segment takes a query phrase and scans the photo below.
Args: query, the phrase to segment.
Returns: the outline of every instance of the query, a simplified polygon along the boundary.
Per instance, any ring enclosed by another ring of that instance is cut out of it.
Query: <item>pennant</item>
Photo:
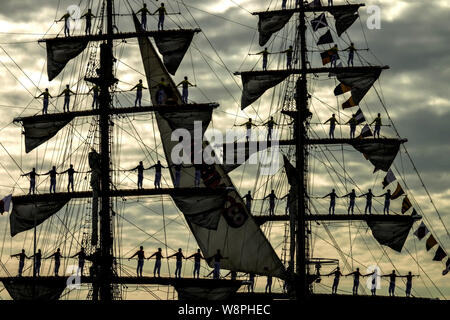
[[[363,139],[361,138],[373,136],[373,134],[369,126],[366,124],[361,131],[360,136],[359,134],[358,138]]]
[[[426,244],[426,250],[428,251],[437,244],[437,242],[435,238],[434,238],[432,234],[429,235],[431,236],[427,239]]]
[[[391,183],[396,180],[396,178],[392,171],[389,169],[386,175],[383,180],[382,184],[384,189]]]
[[[448,258],[446,264],[446,269],[442,271],[442,275],[444,276],[445,275],[449,272],[450,272],[450,258]]]
[[[404,190],[402,188],[399,183],[398,183],[396,188],[394,192],[391,195],[391,200],[394,200],[398,198],[402,195],[404,194]]]
[[[401,211],[402,213],[403,214],[409,210],[412,206],[412,205],[408,197],[406,195],[404,199],[403,199]]]
[[[439,246],[436,252],[434,258],[433,256],[433,261],[442,261],[447,255],[444,250],[443,250],[441,246]]]
[[[325,44],[334,43],[333,37],[332,36],[330,30],[328,30],[324,35],[320,36],[319,41],[318,39],[317,45],[321,45]]]
[[[5,197],[1,200],[0,201],[0,214],[2,214],[2,216],[4,212],[9,212],[11,200],[12,198],[12,194],[9,194],[9,195]]]
[[[359,108],[357,112],[355,114],[355,118],[357,122],[357,124],[360,124],[366,121],[366,120],[363,114],[361,109]]]
[[[415,236],[420,240],[422,240],[429,232],[428,228],[427,228],[423,222],[422,221],[418,228],[414,233]]]
[[[312,20],[311,21],[311,25],[314,31],[316,31],[321,28],[327,27],[328,25],[325,15],[325,13],[322,13],[316,18]]]

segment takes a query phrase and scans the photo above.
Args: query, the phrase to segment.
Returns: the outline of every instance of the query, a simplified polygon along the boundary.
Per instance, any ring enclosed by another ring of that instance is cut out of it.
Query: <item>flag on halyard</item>
[[[437,244],[437,241],[436,240],[432,234],[430,234],[430,235],[426,242],[426,250],[428,251]]]
[[[429,232],[428,228],[426,226],[422,221],[418,228],[414,233],[415,237],[416,235],[419,240],[420,240],[424,238]]]
[[[314,31],[316,31],[321,28],[327,27],[328,25],[326,18],[325,13],[322,13],[316,18],[312,20],[311,21],[311,25]]]
[[[404,192],[404,191],[399,183],[398,182],[396,189],[391,195],[391,200],[394,200],[398,198],[405,193]]]
[[[391,169],[389,169],[386,175],[383,180],[382,184],[384,189],[391,183],[396,180],[396,178]]]
[[[433,261],[442,261],[447,255],[444,250],[443,250],[441,246],[439,246],[436,252],[434,258],[433,256]]]
[[[403,214],[409,210],[412,206],[412,205],[408,197],[406,195],[404,199],[403,198],[401,213],[402,211],[402,215]]]
[[[9,194],[9,195],[5,197],[1,200],[0,201],[0,214],[3,214],[5,212],[9,212],[12,196],[12,194]]]

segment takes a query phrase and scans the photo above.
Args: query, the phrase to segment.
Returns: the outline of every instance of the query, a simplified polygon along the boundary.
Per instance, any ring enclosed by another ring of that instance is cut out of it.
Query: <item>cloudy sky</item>
[[[450,205],[449,169],[450,144],[448,140],[450,116],[450,104],[447,86],[450,73],[448,46],[450,5],[444,0],[414,1],[371,0],[365,4],[378,6],[381,10],[381,29],[369,30],[366,25],[368,14],[366,8],[360,8],[360,18],[337,42],[340,48],[345,48],[351,40],[359,51],[354,64],[381,64],[390,66],[362,102],[360,106],[370,123],[379,111],[387,127],[383,127],[381,135],[395,137],[394,124],[401,137],[409,139],[406,145],[408,154],[402,149],[395,162],[394,171],[408,190],[408,195],[442,245],[448,248],[450,239],[415,172],[417,168],[444,222],[448,224]],[[27,193],[28,180],[18,176],[34,167],[44,173],[56,164],[61,172],[72,162],[79,171],[87,171],[86,154],[91,146],[95,146],[95,120],[77,119],[50,141],[29,154],[25,154],[21,126],[11,122],[15,116],[39,114],[42,101],[33,98],[47,87],[55,97],[66,83],[80,94],[90,89],[82,79],[86,73],[88,60],[97,49],[92,44],[87,52],[68,64],[64,72],[51,82],[47,81],[45,45],[36,43],[42,37],[62,36],[63,24],[53,22],[62,16],[70,5],[78,5],[84,13],[89,4],[97,15],[99,1],[78,1],[23,0],[19,1],[2,1],[0,12],[0,68],[2,72],[0,91],[0,140],[3,157],[0,167],[3,179],[0,183],[1,195]],[[217,101],[221,106],[216,110],[210,127],[224,132],[252,117],[258,125],[274,116],[285,138],[291,133],[290,120],[281,115],[284,94],[293,84],[285,83],[266,93],[262,99],[241,112],[239,106],[241,83],[233,71],[260,70],[260,57],[247,55],[261,51],[257,39],[257,18],[249,12],[279,8],[282,1],[220,0],[212,4],[203,1],[188,0],[184,1],[165,1],[169,13],[183,13],[168,16],[165,28],[200,27],[203,32],[195,36],[194,41],[174,79],[178,83],[186,74],[198,87],[190,89],[190,99],[196,102]],[[437,297],[450,296],[448,278],[442,277],[443,263],[431,261],[434,251],[425,252],[423,239],[420,243],[411,233],[401,254],[377,245],[364,223],[340,224],[312,225],[312,250],[314,257],[337,258],[346,273],[359,266],[364,272],[367,266],[378,265],[385,274],[395,267],[400,273],[413,272],[422,275],[415,283],[415,295]],[[124,258],[124,272],[134,273],[134,263],[125,260],[142,244],[149,253],[161,245],[169,253],[181,246],[186,253],[196,249],[195,241],[186,226],[185,220],[166,196],[148,199],[122,199],[115,203],[117,235],[121,242],[116,255]],[[323,196],[333,188],[341,195],[354,188],[359,192],[372,188],[377,196],[384,191],[380,188],[384,173],[372,173],[374,167],[350,147],[312,148],[310,164],[310,192],[312,196]],[[133,168],[142,159],[146,165],[153,165],[158,158],[164,163],[160,141],[153,116],[147,114],[131,117],[115,118],[113,159],[116,170]],[[79,247],[83,236],[86,212],[90,210],[90,202],[75,201],[39,228],[39,245],[47,255],[60,245],[64,255],[74,254]],[[344,124],[349,118],[351,111],[338,108],[349,96],[336,98],[332,93],[337,81],[325,75],[310,78],[309,91],[312,96],[310,108],[314,115],[311,121],[311,135],[326,137],[328,127],[320,125],[334,112]],[[130,39],[126,43],[118,41],[115,48],[119,85],[115,103],[124,106],[134,103],[134,93],[126,92],[144,76],[137,41]],[[257,177],[258,166],[245,165],[230,174],[242,194],[251,189],[256,199],[261,199],[273,188],[281,198],[288,189],[283,170],[273,177]],[[18,262],[8,257],[22,248],[32,252],[32,232],[26,232],[11,238],[9,234],[9,218],[0,216],[1,260],[11,274],[15,274]],[[295,23],[290,23],[269,42],[269,52],[281,51],[294,42]],[[275,224],[262,228],[282,258],[284,224]],[[124,15],[116,16],[119,31],[132,31],[127,1],[116,1],[116,11]],[[315,66],[321,66],[319,50],[312,40],[324,31],[314,33],[309,29],[308,60]],[[134,187],[135,173],[117,172],[113,181],[119,188]],[[80,110],[90,108],[91,97],[79,94],[71,107]],[[275,54],[269,58],[269,69],[283,68],[284,55]],[[327,200],[313,200],[312,212],[327,213]],[[76,190],[87,190],[89,185],[83,173],[76,177]],[[253,211],[260,215],[267,213],[267,204],[257,200]],[[149,298],[141,287],[127,293],[129,297]],[[38,190],[45,193],[49,185],[48,177],[40,177]],[[53,99],[49,111],[62,111],[62,99]],[[329,292],[331,277],[316,287],[318,292]],[[345,213],[346,201],[339,199],[336,212]],[[345,294],[351,287],[351,279],[344,279],[341,286]],[[153,185],[153,172],[148,172],[144,184],[149,187]],[[337,128],[336,135],[348,136],[347,125]],[[153,289],[161,297],[169,297],[166,288]],[[58,189],[65,189],[66,176],[58,179]],[[140,8],[142,1],[129,1],[135,11]],[[52,266],[49,260],[43,266],[45,274],[49,274]],[[401,201],[392,202],[392,210],[399,212]],[[163,265],[164,273],[173,272],[173,264]],[[374,205],[377,213],[382,213],[382,203],[377,201]],[[285,202],[280,201],[276,212],[283,213]],[[157,27],[153,17],[149,19],[149,29]],[[185,276],[190,275],[192,265],[186,263]],[[152,263],[147,263],[144,270],[151,274]],[[70,295],[82,299],[84,292]],[[156,10],[156,5],[149,2],[150,10]],[[329,25],[333,25],[334,18],[328,16]],[[363,199],[358,202],[359,209],[363,209]],[[149,95],[144,95],[145,104],[149,103]],[[386,283],[380,294],[387,294]],[[67,259],[65,267],[76,261]],[[415,167],[410,162],[408,155],[413,159]],[[389,121],[384,106],[393,122]],[[3,290],[2,297],[9,297]],[[167,183],[171,185],[166,171]]]

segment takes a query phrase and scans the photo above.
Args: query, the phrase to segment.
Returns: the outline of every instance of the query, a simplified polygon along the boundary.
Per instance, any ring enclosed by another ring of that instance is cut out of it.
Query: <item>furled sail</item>
[[[336,96],[342,94],[346,92],[351,91],[351,97],[347,101],[342,104],[343,108],[347,108],[357,106],[379,77],[381,73],[381,69],[374,69],[376,70],[360,73],[353,73],[337,72],[336,77],[341,83],[335,88],[334,93]]]
[[[53,80],[64,68],[69,61],[79,55],[86,47],[88,43],[86,40],[72,41],[69,42],[62,39],[63,40],[59,40],[47,41],[47,70],[49,81]]]
[[[48,283],[45,282],[45,279],[31,279],[31,280],[24,278],[18,278],[12,277],[10,278],[2,278],[2,282],[9,294],[13,300],[30,300],[49,301],[58,300],[66,287],[66,278],[64,277],[57,278]]]
[[[54,121],[56,120],[29,120],[23,121],[24,132],[25,136],[25,150],[27,154],[37,147],[50,139],[57,134],[57,132],[70,122],[73,118],[62,120]]]
[[[365,158],[369,160],[375,167],[375,171],[380,169],[387,172],[395,159],[400,147],[400,142],[387,144],[383,143],[375,142],[368,140],[363,142],[359,141],[352,144],[354,148],[363,154]]]
[[[331,11],[331,13],[334,17],[336,22],[335,23],[336,31],[339,37],[357,20],[358,16],[357,11],[358,11],[358,7],[347,7],[345,8]]]
[[[196,213],[197,209],[194,204],[196,197],[192,197],[189,205],[189,199],[185,199],[174,196],[175,203],[183,201],[185,206],[183,213],[205,257],[212,257],[220,248],[222,255],[229,258],[221,262],[221,268],[279,277],[284,277],[284,267],[267,239],[246,209],[243,200],[235,190],[233,184],[220,165],[205,166],[201,173],[204,186],[212,188],[218,187],[229,188],[228,192],[223,197],[224,202],[216,229],[212,228],[206,228],[193,219],[191,215]],[[175,93],[172,100],[172,104],[181,104],[181,97],[167,71],[162,63],[149,39],[145,37],[138,37],[139,45],[153,104],[157,104],[156,98],[157,88],[153,87],[161,78],[165,78],[170,90]],[[163,146],[168,164],[172,166],[171,150],[179,143],[170,139],[173,130],[168,121],[157,111],[155,114],[161,136]],[[180,187],[193,187],[194,168],[189,166],[186,168],[182,168],[181,175]],[[136,30],[141,31],[137,17],[133,14]],[[173,180],[175,173],[175,169],[171,168],[170,173]],[[208,199],[212,209],[217,205]],[[213,209],[211,214],[216,214]],[[212,261],[208,262],[212,267]],[[205,207],[201,210],[210,209]]]
[[[190,45],[194,35],[194,31],[190,32],[185,32],[174,34],[170,33],[168,34],[164,33],[154,36],[155,43],[163,57],[164,64],[167,69],[167,71],[173,75],[175,74],[182,60]]]
[[[286,11],[284,12],[269,12],[259,15],[258,29],[259,33],[259,45],[264,46],[269,40],[272,34],[282,29],[292,16],[294,11]]]
[[[380,244],[385,245],[391,248],[396,251],[401,252],[401,251],[409,233],[412,226],[415,220],[412,217],[410,220],[404,221],[366,221],[371,230],[374,237]]]
[[[242,110],[254,102],[258,99],[263,95],[265,91],[275,86],[284,80],[289,74],[289,73],[274,74],[270,73],[263,73],[251,74],[242,74],[241,79],[242,77],[243,90],[241,98],[241,108]]]
[[[235,293],[239,289],[241,285],[241,281],[232,281],[234,282],[219,280],[215,283],[208,283],[208,285],[199,285],[199,283],[193,284],[188,284],[178,283],[174,286],[178,294],[178,300],[197,301],[215,301],[226,300]]]
[[[12,212],[10,216],[10,232],[12,237],[21,232],[32,229],[35,225],[37,226],[39,225],[56,213],[68,202],[68,199],[60,201],[51,201],[37,202],[33,201],[20,203],[13,203],[13,207]]]

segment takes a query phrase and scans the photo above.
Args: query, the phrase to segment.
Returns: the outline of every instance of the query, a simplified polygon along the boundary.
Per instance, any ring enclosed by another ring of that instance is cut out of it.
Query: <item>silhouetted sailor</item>
[[[70,23],[69,18],[70,20],[70,15],[67,11],[57,22],[64,20],[64,35],[67,37],[71,36],[70,35]]]
[[[354,212],[354,208],[356,196],[355,190],[353,188],[352,191],[349,193],[341,197],[349,197],[349,201],[348,214],[350,214],[350,210],[352,215]]]
[[[293,46],[289,46],[289,48],[285,50],[280,52],[281,53],[286,53],[286,65],[287,69],[292,69],[292,63],[293,51]]]
[[[138,257],[137,268],[136,270],[137,274],[138,277],[142,277],[143,267],[144,263],[145,255],[143,248],[143,246],[140,246],[140,250],[139,250],[132,256],[127,260],[130,260],[136,256]]]
[[[286,199],[285,215],[286,214],[288,214],[289,210],[290,202],[291,204],[290,195],[290,190],[286,195],[279,199],[281,200]]]
[[[67,173],[68,175],[68,182],[67,189],[69,193],[71,188],[73,193],[74,191],[74,173],[78,173],[78,172],[74,170],[73,165],[74,164],[70,164],[70,167],[66,170],[60,173],[61,174]]]
[[[273,189],[272,191],[271,189],[271,193],[265,197],[263,198],[265,199],[269,198],[269,215],[274,215],[275,205],[275,200],[278,199],[275,194]]]
[[[277,125],[277,124],[274,120],[272,116],[269,121],[268,121],[263,125],[266,125],[268,130],[267,139],[267,140],[271,140],[272,138],[272,132],[275,125]]]
[[[59,96],[59,97],[64,95],[64,100],[63,111],[65,112],[67,106],[67,112],[69,112],[70,98],[70,94],[76,95],[75,94],[71,89],[70,91],[69,85],[66,85],[66,87],[61,93]]]
[[[44,92],[43,92],[35,98],[39,98],[39,97],[43,96],[43,106],[42,115],[47,114],[48,110],[49,101],[49,97],[52,98],[53,98],[49,92],[47,87]]]
[[[252,201],[253,199],[251,195],[251,191],[247,191],[249,192],[242,198],[244,198],[246,203],[246,207],[249,213],[250,211],[251,213],[251,207]]]
[[[331,53],[331,67],[336,67],[338,56],[338,48],[337,44],[333,44],[335,45],[329,50]]]
[[[377,135],[379,139],[380,137],[380,130],[382,125],[381,116],[379,112],[378,115],[371,124],[371,125],[375,123],[374,134],[374,139]]]
[[[142,105],[142,90],[147,88],[143,86],[142,80],[140,79],[138,84],[137,84],[129,91],[134,91],[132,90],[136,89],[136,94],[135,105],[134,105],[136,108],[138,103],[140,108]]]
[[[409,274],[405,276],[404,276],[407,280],[406,284],[406,288],[405,293],[406,293],[406,297],[410,297],[411,296],[412,282],[412,278],[414,277],[418,277],[418,275],[412,275],[411,271],[407,273]]]
[[[220,249],[217,249],[217,250],[216,254],[211,257],[207,258],[207,260],[209,260],[213,259],[214,261],[213,279],[219,279],[220,277],[220,263],[222,259],[228,259],[227,257],[223,257],[221,254]]]
[[[163,30],[164,28],[164,24],[165,16],[167,13],[166,9],[165,8],[164,3],[161,3],[161,5],[153,14],[153,15],[157,13],[158,13],[159,18],[158,21],[158,30]]]
[[[354,54],[356,50],[354,46],[354,43],[352,42],[349,47],[343,50],[344,51],[349,51],[348,62],[348,66],[350,66],[350,63],[353,67],[354,65],[353,61],[354,59]]]
[[[167,168],[162,165],[161,164],[159,160],[158,159],[157,164],[156,164],[148,168],[149,169],[155,168],[155,179],[154,184],[155,188],[161,188],[160,182],[161,180],[161,174],[162,176],[161,169],[163,168]]]
[[[357,123],[357,121],[355,117],[355,114],[352,114],[352,116],[348,122],[345,124],[349,124],[350,128],[350,138],[355,138],[355,134]]]
[[[251,55],[262,55],[262,67],[263,71],[267,71],[268,57],[269,54],[271,54],[267,49],[267,47],[263,50],[257,53],[253,54],[248,54]]]
[[[188,91],[189,86],[193,87],[196,86],[192,84],[188,81],[188,77],[186,76],[185,76],[183,81],[182,81],[176,86],[182,86],[182,99],[183,103],[187,104],[188,102]]]
[[[175,172],[174,187],[177,188],[180,186],[181,176],[181,171],[184,166],[181,164],[174,164],[169,167],[175,167]]]
[[[80,19],[85,18],[86,20],[85,34],[88,35],[88,34],[90,35],[91,34],[92,18],[96,18],[95,17],[92,13],[91,9],[88,9],[87,13],[86,13],[80,17]]]
[[[36,173],[35,168],[32,168],[32,171],[29,172],[21,175],[22,176],[30,176],[30,182],[29,193],[27,194],[31,194],[31,193],[35,194],[36,179],[37,178],[35,177],[40,175]]]
[[[200,187],[201,177],[202,167],[204,167],[200,164],[195,164],[194,167],[195,171],[194,176],[194,187]]]
[[[332,192],[322,197],[322,199],[328,197],[330,197],[329,214],[335,214],[335,210],[336,198],[339,198],[335,192],[335,189],[332,189]]]
[[[165,104],[165,103],[167,99],[168,88],[168,84],[165,82],[165,78],[163,77],[162,77],[160,82],[158,83],[154,86],[151,88],[157,88],[156,97],[158,106],[159,105]]]
[[[182,250],[180,247],[176,253],[172,255],[167,257],[167,259],[168,259],[175,256],[176,258],[176,265],[175,274],[175,278],[181,278],[182,260],[183,259],[185,259],[184,254],[183,256]]]
[[[138,189],[142,189],[143,187],[144,169],[143,163],[144,162],[140,161],[138,166],[130,170],[131,171],[137,170],[138,176],[137,185]]]
[[[385,198],[383,212],[385,214],[389,214],[390,203],[391,197],[391,192],[389,188],[387,191],[387,192],[377,197],[383,197]]]
[[[254,124],[253,123],[251,118],[248,118],[250,119],[246,122],[237,126],[245,126],[246,128],[246,141],[249,141],[251,138],[251,130],[253,126],[257,126]]]
[[[84,248],[85,247],[81,247],[80,251],[71,257],[72,258],[74,258],[78,256],[78,264],[77,277],[79,273],[81,277],[82,275],[83,277],[83,271],[86,258],[86,254]]]
[[[395,296],[395,286],[396,278],[401,276],[397,276],[394,269],[393,271],[392,269],[392,273],[387,275],[381,275],[381,277],[389,277],[389,287],[388,292],[389,290],[389,296]]]
[[[27,258],[31,259],[34,258],[34,272],[36,276],[40,276],[40,270],[41,266],[42,254],[41,249],[37,249],[39,250],[33,255]]]
[[[372,204],[372,200],[374,195],[373,194],[371,190],[372,189],[368,189],[368,192],[357,197],[366,197],[366,202],[365,211],[364,209],[365,214],[367,214],[367,210],[371,215]]]
[[[194,259],[194,264],[193,277],[195,278],[197,274],[197,278],[199,278],[200,269],[201,259],[205,259],[204,258],[201,253],[201,251],[199,248],[196,253],[193,254],[186,258],[186,260],[189,259],[193,257]]]
[[[162,258],[165,258],[162,255],[162,249],[160,248],[157,249],[159,250],[154,253],[148,258],[146,259],[152,259],[150,258],[155,257],[155,262],[153,274],[154,274],[154,277],[156,277],[156,273],[158,273],[158,277],[160,277],[161,262]]]
[[[92,109],[98,109],[99,107],[99,94],[100,90],[99,86],[95,85],[88,91],[89,94],[92,90],[93,94]]]
[[[359,268],[356,268],[356,271],[350,273],[344,276],[348,276],[353,275],[353,279],[354,278],[352,291],[353,295],[358,295],[358,291],[359,287],[360,277],[364,277],[372,275],[373,273],[368,274],[366,275],[362,275],[359,270]]]
[[[271,275],[267,275],[267,280],[265,288],[265,293],[271,293],[272,282],[273,279]],[[267,272],[268,272],[268,268],[266,267],[263,269]]]
[[[332,287],[332,294],[336,294],[338,288],[340,277],[344,275],[341,272],[339,267],[337,267],[336,270],[325,276],[329,276],[334,275],[334,279]]]
[[[53,166],[51,170],[50,169],[47,173],[41,174],[44,175],[49,175],[50,177],[50,192],[51,194],[53,189],[53,193],[55,193],[56,187],[56,174],[57,176],[56,166]]]
[[[254,290],[254,286],[255,274],[253,273],[249,273],[248,286],[248,292],[252,292],[253,294]]]
[[[325,122],[323,123],[325,124],[329,122],[330,123],[329,136],[330,139],[334,139],[334,132],[336,124],[339,124],[336,118],[335,119],[335,114],[332,114],[332,117],[330,118]]]
[[[144,3],[142,8],[136,12],[136,15],[140,13],[141,13],[141,26],[143,30],[147,30],[147,13],[151,15],[151,13],[147,8],[147,7],[146,3]]]
[[[30,258],[25,254],[25,250],[23,248],[22,251],[19,253],[11,255],[11,257],[19,257],[19,263],[18,276],[21,277],[22,275],[23,270],[26,258]]]
[[[58,250],[51,255],[44,259],[49,259],[53,257],[54,257],[55,262],[54,271],[55,276],[59,276],[59,270],[62,256],[59,248],[56,249]]]

